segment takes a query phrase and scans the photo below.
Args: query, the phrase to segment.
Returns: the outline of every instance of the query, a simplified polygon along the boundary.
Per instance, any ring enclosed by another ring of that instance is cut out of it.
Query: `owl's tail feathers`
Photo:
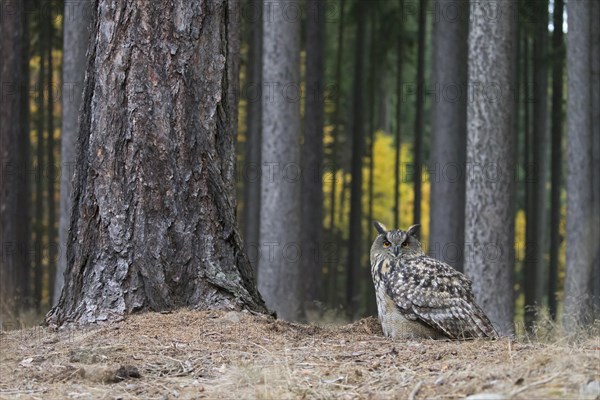
[[[489,319],[482,310],[478,308],[477,312],[473,316],[473,321],[480,330],[480,337],[487,338],[495,338],[499,337],[499,336]]]
[[[471,321],[469,332],[470,336],[474,338],[496,338],[499,336],[488,317],[484,312],[478,305],[473,302],[468,302],[463,300],[463,306],[468,312],[469,317]]]

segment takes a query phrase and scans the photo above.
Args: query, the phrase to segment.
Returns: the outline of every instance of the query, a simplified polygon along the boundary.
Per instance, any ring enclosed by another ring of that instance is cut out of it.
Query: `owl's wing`
[[[457,339],[484,337],[496,337],[497,334],[490,321],[483,311],[475,302],[471,287],[471,281],[464,275],[447,264],[423,255],[411,259],[400,264],[388,259],[379,262],[390,264],[379,269],[381,282],[385,287],[387,293],[406,318],[419,321],[443,333],[450,338]]]

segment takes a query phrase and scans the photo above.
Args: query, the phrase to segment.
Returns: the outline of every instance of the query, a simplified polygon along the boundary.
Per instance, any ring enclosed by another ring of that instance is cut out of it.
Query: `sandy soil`
[[[451,399],[469,396],[473,399],[509,398],[528,399],[568,398],[600,399],[600,338],[592,338],[572,344],[559,340],[550,344],[509,340],[456,342],[427,340],[411,341],[394,341],[383,337],[376,318],[367,318],[350,325],[334,327],[294,324],[244,312],[217,312],[178,311],[170,314],[151,313],[132,316],[125,321],[88,328],[55,332],[43,327],[0,333],[0,398],[14,398],[131,399],[253,398],[268,399],[302,398],[421,399]]]

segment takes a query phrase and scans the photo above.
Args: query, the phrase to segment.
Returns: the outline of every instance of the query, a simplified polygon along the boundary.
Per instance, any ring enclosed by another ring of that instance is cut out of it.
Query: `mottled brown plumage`
[[[475,302],[471,287],[471,281],[464,275],[447,264],[432,258],[423,253],[420,242],[413,236],[417,226],[413,226],[406,231],[398,230],[389,231],[381,224],[376,221],[375,226],[379,233],[371,248],[371,270],[376,292],[379,317],[385,336],[397,338],[416,338],[421,337],[463,339],[474,338],[498,337],[490,321],[483,311]]]

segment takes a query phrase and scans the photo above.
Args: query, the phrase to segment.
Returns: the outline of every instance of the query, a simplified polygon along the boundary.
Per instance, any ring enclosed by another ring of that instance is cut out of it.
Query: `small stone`
[[[19,363],[20,366],[27,367],[31,366],[31,365],[33,361],[33,357],[29,357],[24,359]]]
[[[580,395],[585,396],[591,396],[595,398],[597,398],[600,394],[600,381],[598,380],[594,380],[586,384],[580,386]]]

